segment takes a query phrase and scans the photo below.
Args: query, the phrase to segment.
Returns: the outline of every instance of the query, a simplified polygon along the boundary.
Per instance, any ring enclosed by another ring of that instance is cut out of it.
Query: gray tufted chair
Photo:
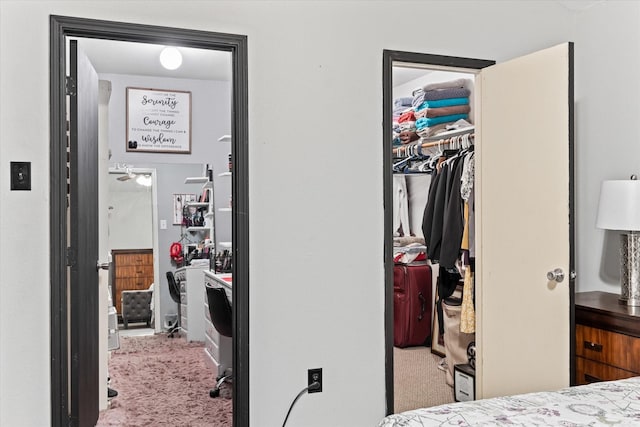
[[[128,322],[145,322],[149,327],[151,322],[152,312],[151,308],[152,294],[153,290],[129,290],[121,292],[121,298],[122,316],[125,329],[128,329]]]

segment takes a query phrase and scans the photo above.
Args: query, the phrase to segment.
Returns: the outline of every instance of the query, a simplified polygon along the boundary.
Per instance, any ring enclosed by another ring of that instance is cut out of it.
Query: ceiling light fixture
[[[178,49],[174,47],[165,47],[160,54],[160,62],[163,67],[169,70],[174,70],[180,67],[182,63],[182,56]]]
[[[136,183],[142,186],[149,187],[152,185],[152,180],[151,176],[147,175],[138,175],[136,179]]]

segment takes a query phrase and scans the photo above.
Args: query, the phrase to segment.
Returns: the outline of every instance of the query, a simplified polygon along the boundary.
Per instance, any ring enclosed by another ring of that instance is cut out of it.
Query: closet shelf
[[[232,208],[219,208],[218,211],[223,212],[231,212],[232,210]]]
[[[231,136],[229,135],[223,135],[217,140],[220,142],[230,142],[231,140]]]
[[[187,207],[199,207],[197,208],[204,207],[208,207],[210,203],[206,202],[186,202],[185,205]]]
[[[232,246],[232,242],[221,241],[220,243],[219,241],[219,246],[225,248],[231,248]]]
[[[201,226],[190,226],[192,227],[187,227],[187,231],[191,231],[189,232],[196,231],[203,231],[211,229],[209,228],[211,227]]]
[[[421,138],[421,141],[426,142],[436,142],[440,140],[455,136],[462,135],[474,131],[475,126],[469,126],[467,127],[453,130],[441,133],[433,137]]]
[[[230,172],[224,172],[217,175],[220,177],[229,176],[231,176],[232,173]]]
[[[188,177],[186,178],[185,179],[185,184],[203,184],[209,181],[207,177]]]

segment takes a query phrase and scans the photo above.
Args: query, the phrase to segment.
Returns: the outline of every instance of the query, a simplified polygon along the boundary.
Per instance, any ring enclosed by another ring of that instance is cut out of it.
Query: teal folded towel
[[[469,115],[465,114],[456,114],[452,115],[449,115],[437,117],[429,118],[421,118],[417,120],[415,125],[417,129],[421,129],[427,127],[431,127],[438,124],[449,122],[453,122],[460,119],[467,119]]]
[[[469,100],[468,96],[463,98],[451,98],[436,100],[424,101],[421,105],[416,108],[417,111],[427,108],[435,108],[460,105],[465,105],[469,104]]]

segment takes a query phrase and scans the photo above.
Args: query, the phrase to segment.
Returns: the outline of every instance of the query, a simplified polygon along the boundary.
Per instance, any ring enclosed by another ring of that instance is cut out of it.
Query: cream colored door
[[[476,279],[478,372],[477,379],[477,396],[483,398],[534,391],[555,389],[570,385],[570,293],[574,291],[569,277],[572,246],[571,168],[572,132],[572,44],[564,44],[483,69],[480,74],[480,123],[477,143],[476,186],[477,264]],[[560,267],[566,275],[562,282],[547,280],[547,272]]]

